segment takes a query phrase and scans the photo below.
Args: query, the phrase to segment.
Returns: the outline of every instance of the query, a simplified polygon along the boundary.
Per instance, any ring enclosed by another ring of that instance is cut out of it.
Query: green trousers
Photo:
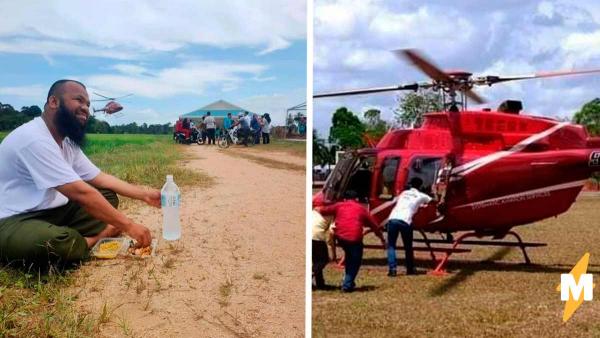
[[[0,219],[0,259],[13,265],[22,262],[26,264],[47,264],[75,262],[83,260],[89,257],[89,250],[84,237],[93,237],[105,229],[107,224],[90,216],[82,206],[74,202],[69,201],[66,205],[56,208],[26,213]],[[117,208],[119,203],[117,195],[112,190],[100,189],[100,193],[108,200],[113,207]]]

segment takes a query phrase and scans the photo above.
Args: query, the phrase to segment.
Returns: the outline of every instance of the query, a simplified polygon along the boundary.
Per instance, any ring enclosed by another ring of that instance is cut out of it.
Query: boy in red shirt
[[[345,255],[345,273],[342,287],[342,291],[347,292],[353,291],[355,287],[355,279],[362,263],[363,247],[363,227],[368,227],[385,243],[380,227],[375,220],[363,206],[357,202],[357,194],[353,191],[348,191],[345,195],[345,200],[331,205],[319,208],[318,211],[324,216],[330,215],[334,216],[335,224],[334,234],[337,241],[344,251]]]

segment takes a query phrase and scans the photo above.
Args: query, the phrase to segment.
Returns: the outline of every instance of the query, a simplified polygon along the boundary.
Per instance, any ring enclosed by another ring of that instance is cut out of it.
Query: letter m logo
[[[574,276],[571,274],[561,274],[561,301],[567,301],[572,300],[579,301],[583,292],[583,300],[587,301],[591,301],[593,298],[593,276],[590,274],[581,274],[578,282],[576,282]]]

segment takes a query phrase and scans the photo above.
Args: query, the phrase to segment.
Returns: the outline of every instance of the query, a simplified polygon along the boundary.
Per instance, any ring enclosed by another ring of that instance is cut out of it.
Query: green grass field
[[[600,232],[598,228],[600,197],[581,197],[568,212],[558,217],[515,229],[526,242],[548,242],[548,247],[532,248],[527,251],[534,265],[525,266],[520,249],[496,247],[473,247],[473,252],[452,255],[449,267],[449,275],[441,278],[427,275],[388,277],[384,252],[380,250],[365,250],[365,259],[357,280],[358,292],[343,294],[337,289],[329,291],[313,291],[312,317],[313,321],[313,337],[510,337],[516,336],[533,337],[600,337],[600,303],[595,299],[599,294],[595,291],[594,301],[584,302],[567,323],[562,325],[564,302],[560,302],[560,293],[555,290],[560,281],[560,274],[569,272],[585,252],[590,252],[591,256],[588,272],[594,274],[595,284],[600,276]],[[423,272],[434,268],[426,252],[416,252],[417,267]],[[343,272],[329,266],[326,270],[326,282],[338,286]],[[398,251],[399,264],[403,264],[403,251]]]
[[[301,157],[306,157],[306,142],[298,141],[284,140],[286,139],[271,138],[271,143],[267,145],[263,145],[255,146],[253,149],[270,152],[273,151],[285,152],[291,155]]]
[[[68,274],[52,273],[48,275],[41,275],[34,272],[17,270],[0,265],[0,337],[88,337],[95,336],[100,325],[105,322],[105,317],[79,312],[73,305],[77,295],[71,293],[69,289],[76,278]],[[203,174],[180,168],[175,164],[183,157],[178,149],[185,146],[175,145],[169,135],[89,135],[89,141],[84,151],[95,164],[105,172],[112,174],[129,182],[160,188],[164,182],[166,174],[173,174],[177,183],[180,187],[211,184],[211,178]],[[121,199],[126,209],[133,201],[126,199]],[[0,133],[1,140],[7,133]]]

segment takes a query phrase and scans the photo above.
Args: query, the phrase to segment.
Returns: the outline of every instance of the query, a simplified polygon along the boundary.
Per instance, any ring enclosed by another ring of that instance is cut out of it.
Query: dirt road
[[[183,164],[191,169],[202,170],[215,178],[213,187],[182,189],[182,239],[174,245],[160,239],[162,218],[159,210],[142,205],[129,213],[135,221],[148,225],[159,242],[157,256],[147,260],[119,259],[108,261],[95,261],[85,266],[81,271],[79,303],[83,310],[105,322],[101,327],[100,336],[190,337],[304,336],[305,196],[305,173],[299,170],[273,169],[256,161],[238,157],[235,153],[246,150],[234,148],[223,150],[207,146],[190,146],[187,151],[192,159]],[[283,153],[276,156],[263,152],[265,157],[286,163],[303,163],[304,159]],[[250,151],[255,156],[261,156],[261,152]]]

